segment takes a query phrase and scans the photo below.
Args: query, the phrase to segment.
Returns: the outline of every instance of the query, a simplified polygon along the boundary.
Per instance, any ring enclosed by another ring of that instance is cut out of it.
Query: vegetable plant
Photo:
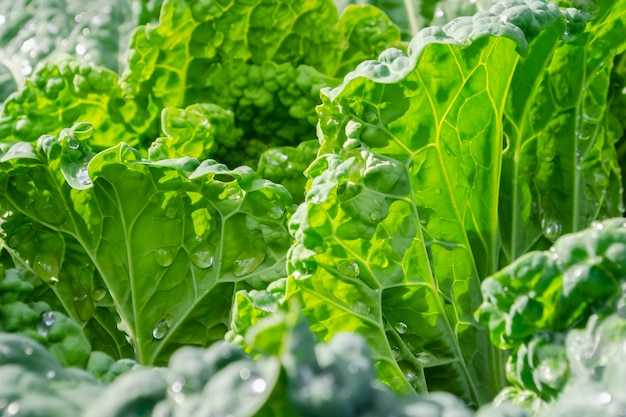
[[[0,238],[4,278],[0,282],[0,325],[3,332],[0,371],[12,382],[19,371],[29,374],[34,387],[54,380],[45,395],[65,398],[68,385],[93,394],[93,405],[75,399],[69,408],[74,415],[296,415],[474,415],[558,415],[592,409],[566,405],[581,390],[596,398],[588,404],[619,416],[624,407],[617,371],[607,371],[621,356],[612,353],[623,339],[624,224],[622,183],[626,1],[504,0],[500,2],[337,2],[314,0],[113,2],[106,10],[68,2],[65,14],[55,15],[56,1],[35,10],[11,8],[0,18],[0,59],[0,86],[4,99],[0,113]],[[40,399],[21,386],[4,390],[4,411],[42,413]],[[222,385],[250,400],[234,402],[225,395],[202,397]],[[51,25],[64,25],[59,35],[37,28],[54,15]],[[39,49],[34,47],[39,36],[50,37]],[[603,341],[585,354],[590,339]],[[111,16],[125,9],[119,23]]]

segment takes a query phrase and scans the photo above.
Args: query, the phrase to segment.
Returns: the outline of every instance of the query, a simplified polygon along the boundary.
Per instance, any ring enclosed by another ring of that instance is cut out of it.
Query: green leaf
[[[492,341],[502,348],[515,347],[526,341],[539,330],[563,331],[586,321],[593,312],[617,311],[617,302],[620,298],[626,258],[626,223],[622,217],[597,223],[584,231],[565,235],[558,239],[551,250],[526,254],[502,270],[485,280],[482,285],[485,301],[477,312],[477,318],[490,330]]]
[[[306,171],[311,183],[304,202],[293,216],[289,227],[296,241],[288,256],[291,277],[289,294],[302,299],[304,314],[311,319],[315,333],[324,340],[343,330],[363,333],[371,346],[381,379],[401,392],[449,390],[475,405],[489,401],[503,385],[502,356],[489,344],[487,332],[473,319],[473,312],[481,303],[480,281],[498,268],[500,251],[498,210],[503,127],[502,122],[511,80],[522,55],[528,55],[529,41],[545,32],[560,36],[566,29],[564,14],[552,3],[515,1],[494,6],[490,11],[457,19],[444,26],[422,30],[411,42],[408,56],[395,49],[386,50],[377,61],[365,61],[336,88],[323,90],[324,105],[319,108],[321,136],[320,156]]]
[[[626,2],[598,1],[596,16],[589,24],[584,33],[570,42],[560,40],[561,32],[544,31],[531,44],[528,58],[520,61],[513,75],[504,118],[505,148],[502,165],[500,220],[502,225],[503,248],[506,255],[501,265],[512,261],[533,248],[544,249],[560,235],[585,229],[595,218],[606,218],[621,215],[623,210],[619,164],[615,149],[616,138],[610,125],[607,100],[614,57],[626,49],[626,43],[622,42],[626,35]],[[569,22],[576,26],[577,21],[568,16]],[[575,32],[571,24],[568,32]]]
[[[23,88],[9,97],[2,105],[0,117],[0,135],[5,143],[26,142],[36,142],[41,135],[58,135],[62,129],[70,127],[78,122],[88,122],[96,128],[89,144],[99,150],[124,141],[134,145],[138,145],[147,127],[145,119],[150,111],[143,103],[124,99],[122,91],[118,84],[118,75],[104,68],[96,67],[69,57],[59,57],[58,59],[44,64],[25,80]]]
[[[320,88],[339,83],[336,78],[352,68],[355,62],[376,56],[381,50],[398,42],[400,34],[383,14],[372,8],[361,9],[340,20],[331,0],[302,0],[286,4],[274,1],[251,4],[236,2],[226,4],[204,1],[165,0],[158,24],[139,27],[132,38],[129,65],[122,78],[123,91],[133,100],[144,100],[159,107],[184,107],[198,103],[214,103],[236,114],[236,126],[245,132],[234,151],[232,144],[217,147],[213,156],[230,165],[256,165],[259,154],[270,146],[297,145],[300,141],[312,139],[317,118],[314,109],[319,102]],[[154,124],[159,115],[152,113],[151,119]]]
[[[13,211],[3,228],[7,249],[45,282],[66,313],[84,325],[95,349],[103,350],[115,357],[127,356],[129,342],[139,363],[163,363],[178,346],[187,344],[204,346],[223,338],[227,329],[234,295],[238,289],[265,288],[268,282],[285,276],[284,258],[290,239],[284,224],[290,213],[291,196],[283,187],[257,177],[251,169],[245,167],[232,170],[211,160],[200,161],[190,158],[169,159],[153,162],[142,159],[137,151],[124,144],[91,155],[88,144],[92,130],[79,125],[57,140],[50,136],[42,138],[34,155],[27,159],[19,154],[3,158],[0,188],[4,200],[3,209]],[[67,163],[77,157],[82,164],[89,154],[86,177],[76,173],[75,179],[86,179],[82,186],[74,188]]]

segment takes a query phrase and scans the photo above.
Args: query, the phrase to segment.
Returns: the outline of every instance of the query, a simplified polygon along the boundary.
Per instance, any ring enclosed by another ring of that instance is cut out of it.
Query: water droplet
[[[88,321],[92,317],[95,312],[95,305],[93,300],[88,294],[84,293],[73,297],[73,305],[78,315],[79,319],[84,322]]]
[[[354,312],[358,314],[364,315],[368,315],[370,313],[371,309],[369,305],[361,301],[358,301],[351,306],[351,307]]]
[[[267,384],[265,380],[261,378],[257,378],[252,381],[251,385],[251,389],[253,393],[259,394],[263,393],[266,390]]]
[[[259,266],[263,263],[266,257],[266,253],[264,249],[260,248],[252,248],[254,249],[243,250],[233,264],[232,271],[235,276],[240,277],[251,273]]]
[[[182,390],[184,386],[185,381],[183,380],[176,380],[171,386],[171,391],[174,393],[180,393]]]
[[[169,325],[168,321],[164,320],[162,320],[157,323],[153,329],[152,334],[154,339],[159,340],[163,339],[167,333],[169,329]]]
[[[79,169],[76,174],[76,178],[80,183],[84,185],[88,185],[92,184],[92,182],[89,176],[88,171],[87,165],[82,165]]]
[[[360,269],[357,263],[353,261],[342,260],[338,263],[337,268],[340,273],[346,276],[351,277],[358,277],[360,273]]]
[[[502,22],[506,24],[507,22],[508,24],[508,16],[506,15],[499,15],[498,17]]]
[[[278,205],[272,205],[267,211],[267,215],[271,218],[277,220],[283,218],[285,212],[283,208]]]
[[[97,302],[102,300],[105,297],[107,293],[106,289],[100,288],[98,288],[94,290],[92,295],[94,300]]]
[[[400,350],[398,346],[393,346],[391,347],[392,355],[396,361],[397,360],[400,358]]]
[[[241,379],[243,380],[247,380],[250,378],[251,372],[249,368],[242,368],[239,374]]]
[[[37,327],[38,333],[47,338],[49,331],[50,327],[54,324],[55,320],[54,313],[51,311],[47,311],[41,314],[41,319]]]
[[[408,325],[406,323],[402,322],[397,322],[394,326],[394,328],[398,334],[404,334],[406,333],[408,329]]]
[[[418,378],[417,374],[411,371],[407,371],[405,374],[405,377],[410,384],[413,385],[415,384]]]
[[[32,355],[34,351],[32,347],[26,347],[24,351],[25,355],[29,356]]]
[[[536,371],[539,380],[547,385],[551,385],[555,383],[557,379],[557,375],[551,367],[545,364],[541,364]]]
[[[16,415],[19,411],[20,408],[18,403],[16,402],[12,402],[7,406],[6,411],[9,416]]]
[[[53,276],[50,279],[50,283],[52,284],[56,284],[60,281],[59,280],[57,277]]]
[[[372,124],[378,123],[379,119],[379,117],[377,113],[373,111],[369,111],[365,113],[364,118],[365,121]]]
[[[610,401],[611,403],[612,398],[611,394],[607,392],[603,392],[600,394],[599,401],[602,404],[608,404]]]
[[[51,370],[47,372],[46,375],[47,378],[50,379],[54,378],[56,376],[56,372],[53,370]]]
[[[437,18],[442,18],[444,15],[444,10],[439,7],[437,7],[435,11],[434,16]]]
[[[431,364],[436,361],[436,360],[435,356],[428,352],[421,352],[416,355],[416,357],[417,361],[423,365],[427,365]]]
[[[45,281],[50,281],[53,277],[57,277],[59,272],[59,267],[58,258],[54,254],[47,252],[40,252],[35,256],[33,260],[32,267],[33,271],[41,278]]]
[[[542,227],[544,236],[551,241],[555,241],[562,233],[562,225],[556,221],[544,218],[542,220]]]
[[[214,261],[213,252],[208,245],[201,245],[194,249],[190,255],[190,259],[193,264],[202,269],[206,269],[212,266]]]
[[[220,199],[237,200],[242,199],[244,193],[240,186],[236,183],[230,183],[232,184],[227,184],[223,191],[219,196]]]
[[[603,230],[604,228],[604,224],[602,222],[598,221],[593,221],[590,226],[598,230]]]
[[[175,257],[177,250],[174,246],[166,246],[158,248],[153,251],[153,256],[157,264],[163,267],[167,267],[171,265]]]
[[[77,149],[80,147],[80,143],[76,136],[72,134],[68,134],[66,137],[66,138],[65,142],[70,149]]]

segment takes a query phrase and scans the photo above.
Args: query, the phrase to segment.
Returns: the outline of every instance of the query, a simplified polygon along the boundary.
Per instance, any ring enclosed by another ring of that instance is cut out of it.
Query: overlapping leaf
[[[103,349],[117,357],[127,355],[130,343],[141,363],[163,362],[176,347],[184,344],[205,345],[222,338],[227,329],[232,298],[237,289],[262,285],[284,275],[284,256],[290,240],[284,224],[290,209],[291,197],[284,188],[259,178],[248,168],[230,169],[211,160],[201,162],[191,158],[170,159],[154,162],[143,160],[137,152],[124,143],[93,155],[88,146],[91,132],[88,126],[78,125],[62,132],[59,138],[44,135],[35,147],[28,143],[18,143],[2,156],[1,188],[7,217],[2,225],[9,251],[46,282],[58,306],[85,326],[96,349]]]
[[[319,337],[326,338],[342,330],[357,331],[365,335],[373,349],[381,378],[399,390],[448,390],[464,397],[470,403],[479,404],[490,399],[502,385],[503,368],[500,354],[491,348],[484,330],[473,320],[473,312],[481,303],[480,280],[497,270],[500,250],[498,208],[500,199],[503,123],[509,88],[521,57],[531,51],[525,61],[529,66],[534,59],[532,40],[539,36],[558,38],[580,26],[565,24],[574,11],[563,12],[553,4],[540,1],[507,1],[474,16],[456,19],[441,28],[433,27],[420,32],[411,43],[408,56],[393,48],[383,53],[377,61],[367,61],[347,75],[341,87],[323,91],[324,105],[319,108],[322,137],[320,156],[308,169],[310,185],[305,202],[293,216],[290,229],[297,242],[289,251],[290,293],[299,295]]]
[[[614,57],[626,49],[626,44],[622,41],[626,36],[626,2],[599,1],[594,11],[596,15],[587,28],[575,41],[567,43],[560,41],[558,33],[544,32],[537,38],[528,58],[520,62],[513,76],[505,113],[505,150],[503,154],[500,217],[505,255],[502,266],[530,250],[534,245],[545,250],[560,234],[578,231],[588,226],[594,219],[618,216],[623,212],[619,163],[615,150],[615,142],[621,137],[614,135],[607,103]]]
[[[363,59],[373,58],[386,47],[396,44],[399,40],[399,31],[381,11],[370,7],[354,9],[340,20],[331,0],[312,0],[260,2],[224,2],[171,0],[165,1],[158,24],[138,28],[133,37],[128,67],[122,80],[125,92],[132,98],[144,97],[159,108],[170,107],[183,107],[196,103],[214,103],[234,112],[237,126],[246,133],[242,141],[224,144],[216,149],[216,157],[227,163],[256,165],[260,153],[269,146],[296,144],[312,138],[316,119],[314,107],[319,103],[319,88],[339,83],[334,77],[342,75]]]

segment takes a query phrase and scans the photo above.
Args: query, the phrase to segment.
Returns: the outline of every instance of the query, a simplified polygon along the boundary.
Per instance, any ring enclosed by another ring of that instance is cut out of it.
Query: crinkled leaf
[[[143,103],[124,99],[122,91],[118,84],[118,76],[111,71],[100,67],[96,67],[69,57],[59,57],[57,60],[45,63],[26,80],[23,87],[4,102],[0,116],[0,135],[4,142],[36,142],[41,135],[58,135],[62,129],[71,127],[77,122],[88,122],[96,128],[89,145],[101,149],[124,141],[134,145],[138,145],[146,128],[147,110]]]
[[[24,229],[3,227],[7,248],[46,282],[68,314],[108,341],[93,348],[106,350],[116,358],[128,351],[128,345],[121,345],[119,327],[135,350],[137,360],[143,363],[164,362],[175,348],[183,344],[206,345],[222,338],[227,329],[233,297],[238,289],[265,286],[273,280],[284,276],[284,256],[291,241],[284,225],[290,211],[291,197],[284,188],[259,178],[248,168],[230,169],[211,160],[200,161],[190,158],[171,159],[152,162],[142,159],[137,151],[123,144],[92,155],[87,170],[88,187],[72,188],[63,173],[63,162],[77,152],[87,154],[89,138],[77,139],[76,146],[68,146],[67,135],[57,140],[49,135],[39,141],[36,159],[5,158],[2,163],[1,188],[5,207],[26,220]],[[49,239],[47,246],[39,247],[23,235],[39,228]]]
[[[316,118],[314,108],[319,102],[319,88],[337,84],[338,71],[347,71],[355,61],[373,57],[386,47],[395,44],[399,37],[398,31],[382,13],[369,8],[340,21],[331,0],[300,0],[289,4],[278,2],[220,4],[208,1],[189,2],[182,0],[165,1],[158,24],[138,28],[132,39],[129,66],[121,80],[125,91],[132,99],[145,98],[158,107],[184,107],[194,103],[215,103],[235,113],[237,125],[245,134],[235,153],[232,146],[216,149],[215,157],[230,164],[256,164],[259,154],[269,146],[295,144],[313,137]],[[155,122],[158,115],[154,113],[150,116]]]
[[[408,56],[393,48],[383,53],[377,61],[365,61],[346,77],[341,87],[323,90],[324,104],[319,109],[322,138],[320,156],[307,170],[311,183],[305,200],[294,215],[289,228],[297,241],[288,254],[291,291],[303,300],[305,315],[311,318],[316,335],[325,339],[342,330],[356,331],[367,336],[382,379],[400,391],[450,390],[474,405],[487,401],[502,385],[503,372],[500,354],[491,347],[486,333],[472,316],[481,301],[480,280],[496,270],[500,253],[498,210],[504,110],[510,83],[521,55],[528,55],[529,42],[544,33],[559,39],[566,29],[566,15],[553,4],[537,1],[510,1],[493,6],[490,11],[456,19],[444,26],[423,30],[411,41]]]
[[[562,331],[585,322],[593,312],[617,311],[617,301],[621,299],[623,281],[626,276],[626,220],[621,217],[600,222],[581,232],[565,235],[558,239],[551,250],[526,254],[499,272],[484,280],[482,287],[485,300],[477,312],[477,317],[490,331],[492,340],[500,347],[515,347],[528,340],[539,330]]]

